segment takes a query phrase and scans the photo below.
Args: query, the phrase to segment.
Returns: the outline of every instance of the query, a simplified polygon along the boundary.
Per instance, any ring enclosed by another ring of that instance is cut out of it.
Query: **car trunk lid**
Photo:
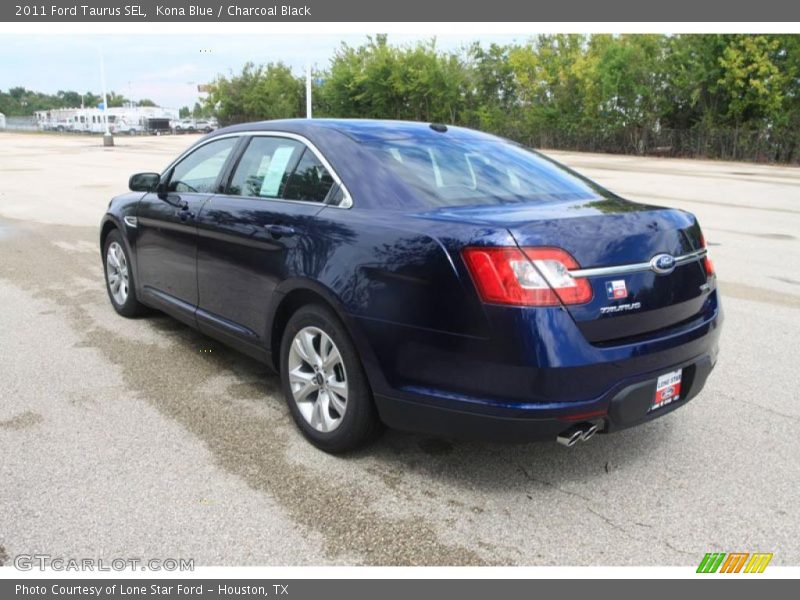
[[[594,344],[608,344],[662,330],[691,319],[701,312],[711,289],[703,261],[702,234],[694,216],[684,211],[634,203],[613,196],[591,201],[563,201],[449,208],[427,213],[426,218],[466,221],[479,225],[503,226],[509,231],[520,248],[556,247],[568,252],[579,265],[571,271],[574,277],[586,277],[592,289],[592,300],[579,304],[564,304],[586,339]],[[661,256],[660,265],[652,265]]]
[[[542,220],[536,219],[511,225],[509,230],[520,247],[557,246],[573,256],[580,266],[572,275],[587,278],[594,294],[588,303],[565,305],[587,340],[593,343],[620,341],[664,329],[688,320],[700,313],[710,290],[702,258],[703,252],[700,228],[692,215],[682,211],[652,207],[639,210],[633,204],[630,211],[616,210],[612,206],[600,214]]]

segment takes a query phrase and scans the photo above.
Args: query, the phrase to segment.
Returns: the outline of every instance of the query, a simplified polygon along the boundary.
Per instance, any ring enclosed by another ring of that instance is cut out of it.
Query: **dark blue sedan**
[[[132,175],[129,193],[113,199],[101,224],[101,245],[109,297],[116,312],[131,317],[150,307],[164,312],[274,367],[281,375],[284,394],[299,429],[316,446],[331,453],[351,449],[375,437],[383,426],[449,436],[508,441],[552,439],[568,445],[657,418],[685,404],[701,390],[715,363],[722,317],[713,269],[697,219],[687,212],[627,201],[536,152],[497,137],[462,128],[406,122],[347,120],[288,120],[229,126],[201,139],[161,172]]]

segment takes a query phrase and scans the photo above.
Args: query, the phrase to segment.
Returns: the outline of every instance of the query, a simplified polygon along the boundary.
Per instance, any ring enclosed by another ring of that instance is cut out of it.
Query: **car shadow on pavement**
[[[413,473],[418,478],[432,478],[458,485],[496,489],[529,487],[531,483],[545,486],[612,476],[616,472],[652,459],[652,453],[660,447],[669,448],[674,419],[680,419],[680,411],[663,419],[610,435],[599,434],[587,442],[568,449],[551,440],[524,444],[507,444],[453,439],[389,430],[373,444],[337,458],[364,464],[385,473]],[[217,375],[235,378],[225,389],[226,397],[218,400],[242,403],[257,412],[258,405],[266,405],[270,413],[261,416],[265,435],[273,428],[280,428],[283,434],[306,444],[292,422],[280,389],[280,378],[268,367],[228,347],[161,313],[153,313],[147,320],[152,327],[172,338],[180,347],[180,354],[194,353]],[[216,432],[232,441],[236,439],[236,432]],[[252,456],[253,448],[241,447],[237,451]]]

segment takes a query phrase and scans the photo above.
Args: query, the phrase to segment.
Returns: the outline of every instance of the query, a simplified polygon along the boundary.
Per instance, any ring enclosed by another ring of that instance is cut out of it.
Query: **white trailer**
[[[153,122],[166,120],[171,121],[178,118],[178,111],[174,109],[155,107],[136,107],[131,106],[110,108],[106,111],[99,108],[72,108],[37,111],[35,115],[39,129],[50,131],[65,131],[85,133],[106,133],[106,118],[108,121],[108,129],[111,133],[130,134],[149,133]]]

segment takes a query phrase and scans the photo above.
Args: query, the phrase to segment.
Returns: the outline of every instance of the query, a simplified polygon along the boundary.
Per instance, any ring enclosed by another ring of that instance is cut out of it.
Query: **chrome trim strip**
[[[123,218],[125,225],[126,225],[132,228],[136,228],[138,225],[137,217],[133,216],[126,216]]]
[[[323,154],[310,140],[301,135],[290,132],[253,130],[247,130],[218,135],[202,141],[186,150],[170,163],[168,167],[161,173],[162,177],[187,156],[206,144],[219,140],[234,137],[250,136],[255,137],[281,137],[298,141],[310,149],[330,173],[335,182],[340,186],[345,197],[339,205],[329,205],[321,203],[312,203],[324,207],[347,209],[351,208],[354,204],[349,191]],[[278,199],[287,202],[304,202],[294,200]],[[268,198],[258,198],[264,200],[272,200]]]
[[[614,266],[583,269],[572,270],[568,272],[574,277],[590,277],[616,275],[628,274],[637,272],[652,271],[651,262],[646,262]],[[675,258],[675,267],[693,262],[699,261],[707,255],[707,249],[704,248]]]

